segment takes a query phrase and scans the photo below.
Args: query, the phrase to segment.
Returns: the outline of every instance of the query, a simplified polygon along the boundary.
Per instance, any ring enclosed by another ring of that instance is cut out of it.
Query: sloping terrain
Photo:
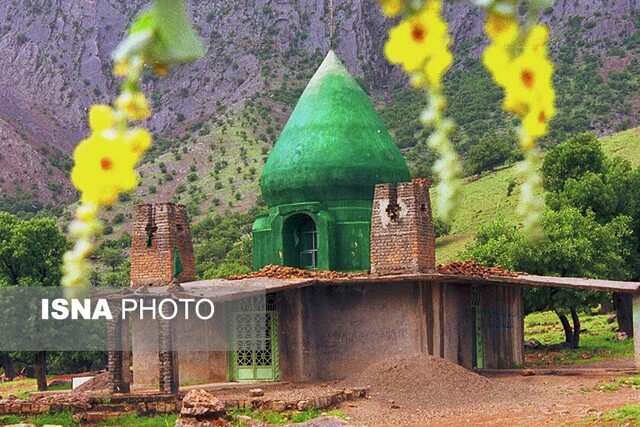
[[[477,230],[483,225],[495,219],[501,218],[510,221],[516,221],[514,214],[518,201],[520,182],[516,166],[509,166],[498,170],[467,179],[463,187],[458,211],[452,225],[452,230],[450,234],[437,240],[437,263],[446,263],[458,258],[456,257],[474,237]],[[632,167],[640,167],[640,127],[600,138],[603,149],[609,156],[621,157],[630,161]],[[508,190],[512,181],[513,188],[511,192]]]
[[[192,204],[192,213],[244,209],[254,202],[263,159],[269,152],[301,92],[329,47],[329,2],[317,0],[278,1],[270,0],[222,2],[217,0],[189,0],[193,20],[208,49],[204,60],[172,71],[166,79],[145,78],[145,88],[157,113],[149,124],[156,136],[156,149],[140,170],[146,176],[154,176],[130,201],[175,199]],[[67,0],[13,0],[0,3],[0,127],[4,137],[0,143],[0,201],[17,194],[54,205],[75,198],[65,178],[73,145],[86,134],[85,111],[93,102],[108,102],[117,91],[117,82],[110,76],[110,54],[131,19],[147,1],[99,0],[78,2]],[[640,34],[640,2],[633,0],[558,1],[542,15],[554,31],[552,50],[557,66],[560,111],[547,144],[555,144],[575,132],[594,129],[600,135],[638,125]],[[390,22],[382,17],[373,0],[335,1],[336,50],[348,69],[367,89],[399,145],[405,149],[414,169],[422,175],[429,163],[423,150],[410,150],[416,143],[421,148],[426,136],[416,120],[424,99],[410,90],[400,70],[389,66],[381,53]],[[456,141],[463,153],[484,136],[502,133],[510,127],[510,119],[499,111],[499,94],[476,59],[485,42],[481,34],[483,14],[469,2],[448,2],[446,14],[451,24],[458,60],[448,78],[450,113],[460,125]],[[125,215],[131,213],[131,203],[126,200]]]

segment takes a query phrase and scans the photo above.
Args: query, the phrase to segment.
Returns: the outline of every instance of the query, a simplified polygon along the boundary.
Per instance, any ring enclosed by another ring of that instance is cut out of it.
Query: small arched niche
[[[318,269],[318,240],[316,224],[312,217],[306,214],[295,214],[286,219],[283,229],[283,257],[284,265],[302,269],[313,270]]]

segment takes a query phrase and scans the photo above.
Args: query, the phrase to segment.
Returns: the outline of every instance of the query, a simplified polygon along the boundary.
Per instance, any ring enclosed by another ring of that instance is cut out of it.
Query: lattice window
[[[279,374],[277,359],[278,354],[277,337],[277,300],[274,294],[263,296],[252,297],[236,301],[231,305],[230,320],[230,334],[232,341],[232,350],[230,354],[230,379],[242,381],[257,380],[276,380]]]

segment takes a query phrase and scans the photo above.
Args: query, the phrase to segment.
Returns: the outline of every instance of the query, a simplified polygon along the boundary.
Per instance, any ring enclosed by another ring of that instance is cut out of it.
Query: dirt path
[[[344,404],[339,408],[351,417],[350,422],[355,425],[381,425],[470,426],[536,426],[583,425],[587,419],[593,419],[596,425],[603,425],[597,420],[604,411],[632,403],[640,403],[640,390],[625,386],[620,387],[617,391],[596,391],[604,384],[613,384],[614,379],[624,375],[609,372],[595,373],[590,372],[585,374],[568,376],[560,375],[539,375],[524,377],[520,375],[512,375],[489,378],[499,389],[503,386],[514,391],[514,395],[502,401],[497,401],[488,395],[480,396],[472,402],[458,401],[451,399],[448,407],[432,408],[428,401],[416,396],[420,391],[414,390],[416,397],[413,401],[402,398],[403,404],[398,401],[394,404],[400,408],[394,408],[387,394],[383,398],[378,391],[372,388],[370,399]]]

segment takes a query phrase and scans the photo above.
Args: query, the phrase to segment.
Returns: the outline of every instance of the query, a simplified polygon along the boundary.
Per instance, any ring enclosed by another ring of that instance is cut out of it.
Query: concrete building
[[[301,382],[342,378],[390,355],[421,353],[442,357],[470,369],[505,368],[523,365],[523,287],[528,286],[561,286],[582,289],[611,290],[638,294],[639,283],[528,276],[472,276],[437,274],[435,266],[435,240],[427,180],[410,180],[407,166],[365,94],[331,51],[308,85],[267,162],[260,183],[269,214],[258,218],[253,227],[254,269],[270,264],[316,270],[365,272],[369,274],[292,278],[250,278],[239,280],[209,280],[194,282],[195,265],[184,208],[170,204],[142,205],[137,208],[133,234],[131,277],[134,290],[139,295],[208,298],[217,303],[215,322],[184,321],[136,322],[132,325],[133,357],[133,385],[176,392],[178,385],[232,381],[280,381]],[[109,360],[113,391],[126,390],[130,381],[124,377],[127,351],[112,351]],[[185,267],[176,284],[169,286],[173,278],[173,260],[178,255]],[[109,337],[121,346],[124,328],[120,326],[111,329]],[[181,351],[180,344],[186,340],[202,344],[196,351]]]

